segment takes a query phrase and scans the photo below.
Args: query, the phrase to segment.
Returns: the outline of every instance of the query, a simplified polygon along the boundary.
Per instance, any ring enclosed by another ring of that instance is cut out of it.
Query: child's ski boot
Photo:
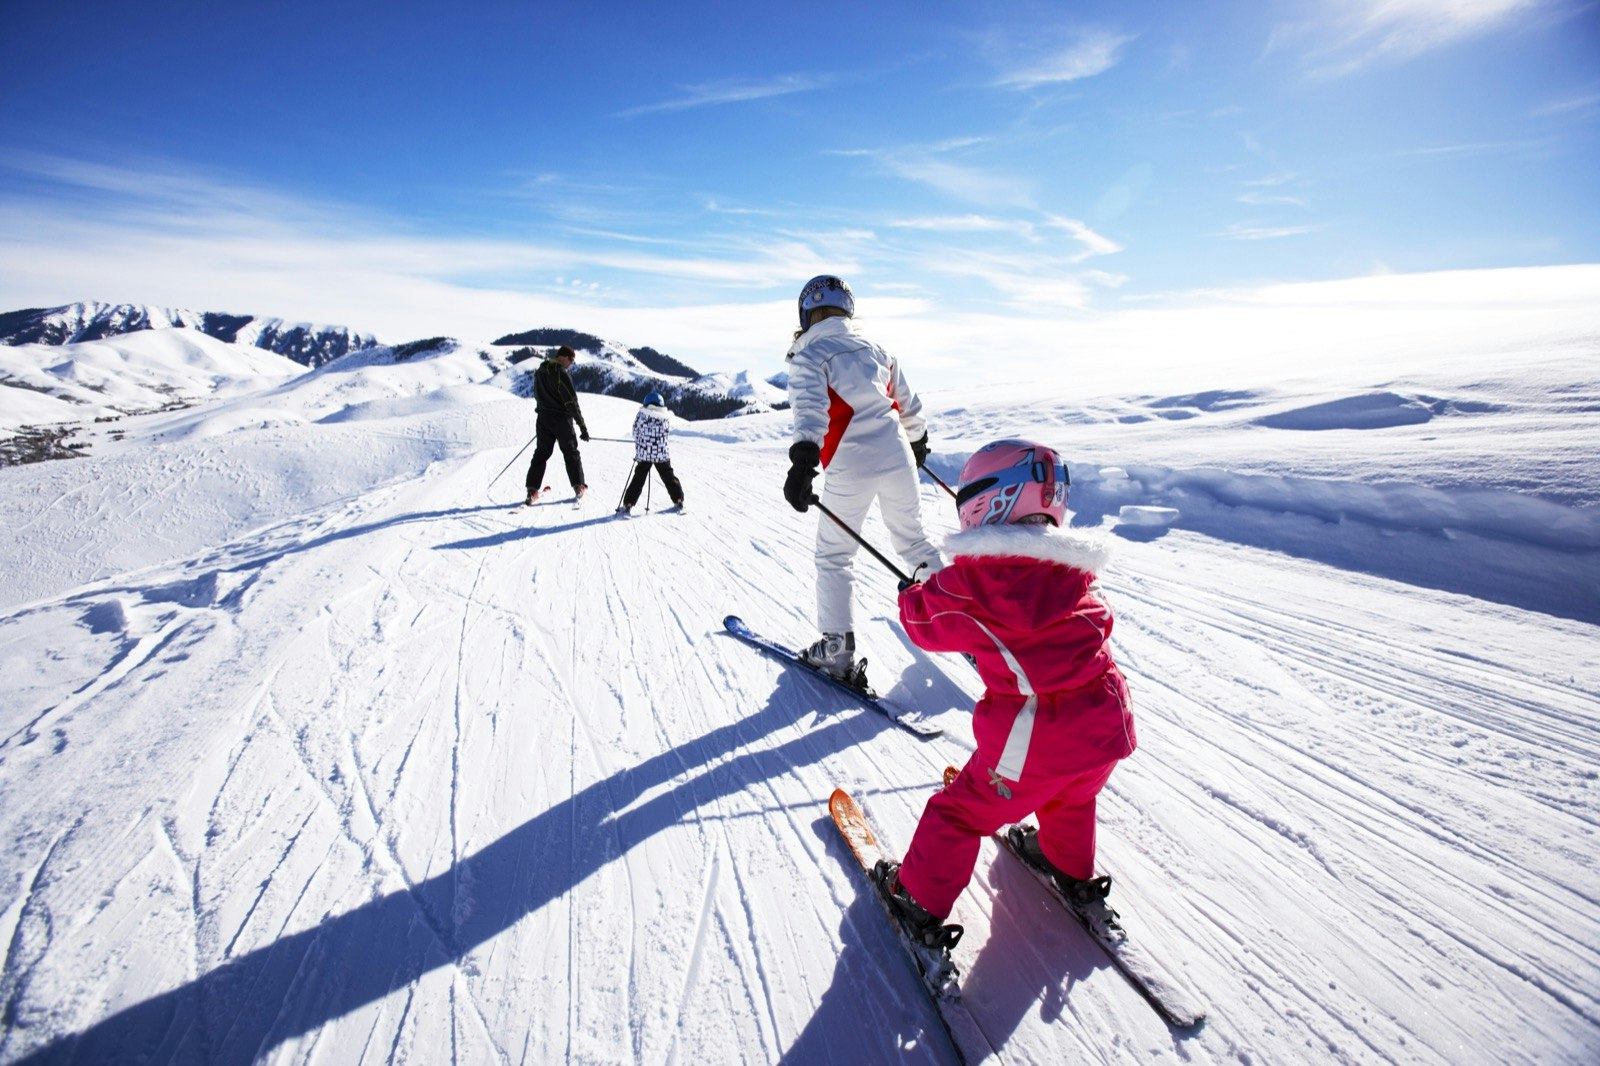
[[[929,912],[912,899],[899,882],[900,863],[879,859],[870,875],[880,893],[888,900],[902,928],[915,940],[924,946],[947,953],[957,945],[965,929],[960,924],[947,924]]]

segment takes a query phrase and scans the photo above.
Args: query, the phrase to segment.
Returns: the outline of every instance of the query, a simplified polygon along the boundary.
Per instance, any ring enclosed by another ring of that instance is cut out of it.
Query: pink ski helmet
[[[1064,461],[1055,450],[1034,442],[1017,439],[1007,439],[989,443],[972,455],[961,471],[956,503],[962,528],[969,529],[982,525],[1015,523],[1034,515],[1045,515],[1057,527],[1064,525],[1069,486],[1068,472]]]

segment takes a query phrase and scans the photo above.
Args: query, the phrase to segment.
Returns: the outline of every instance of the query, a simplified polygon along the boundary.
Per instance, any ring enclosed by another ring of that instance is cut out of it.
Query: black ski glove
[[[586,425],[580,422],[579,425],[579,437],[582,442],[588,442],[591,440],[589,432],[587,429]]]
[[[809,508],[813,495],[813,483],[818,471],[818,464],[820,460],[820,448],[810,441],[800,441],[792,445],[789,454],[792,463],[783,487],[784,497],[797,512],[805,512]]]
[[[917,468],[923,467],[930,452],[929,435],[925,432],[919,439],[910,442]]]

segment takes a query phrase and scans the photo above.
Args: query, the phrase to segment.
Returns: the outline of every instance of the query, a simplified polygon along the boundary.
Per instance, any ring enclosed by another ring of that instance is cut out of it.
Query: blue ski
[[[869,688],[858,688],[813,667],[801,660],[795,651],[754,632],[738,616],[730,615],[723,620],[728,633],[786,663],[796,666],[846,692],[863,704],[883,715],[903,728],[924,737],[939,736],[944,731],[919,712],[895,706],[883,700]]]

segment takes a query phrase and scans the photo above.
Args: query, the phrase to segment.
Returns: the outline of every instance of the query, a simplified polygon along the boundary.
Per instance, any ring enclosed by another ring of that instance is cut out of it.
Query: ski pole
[[[921,469],[925,472],[942,488],[953,498],[957,498],[957,493],[942,479],[930,468],[922,465]]]
[[[653,485],[653,480],[647,470],[646,477],[646,488],[645,492],[646,502],[646,514],[649,514],[651,509],[651,492]]]
[[[492,489],[494,485],[504,473],[508,470],[536,439],[537,433],[534,438],[530,438],[514,456],[512,460],[492,479],[487,488]]]
[[[815,506],[875,558],[897,576],[900,581],[908,583],[913,580],[897,567],[893,563],[822,503],[816,495],[812,495],[809,502]]]
[[[616,508],[618,510],[622,509],[627,490],[627,486],[631,481],[634,473],[637,467],[637,461],[630,466],[630,473],[628,477],[624,482],[624,487]]]
[[[631,444],[635,442],[629,438],[615,438],[596,436],[591,435],[590,442],[611,442]]]

